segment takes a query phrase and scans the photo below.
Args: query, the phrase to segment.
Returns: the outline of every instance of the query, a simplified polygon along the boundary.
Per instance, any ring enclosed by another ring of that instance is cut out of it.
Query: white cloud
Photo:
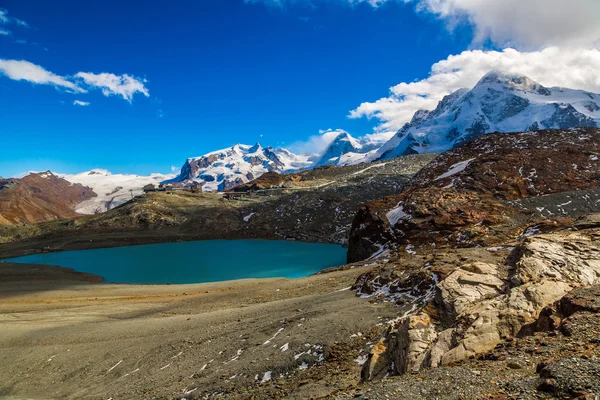
[[[75,76],[82,79],[86,84],[92,87],[100,88],[105,96],[116,95],[121,96],[131,103],[134,93],[140,93],[147,97],[150,95],[144,84],[148,81],[144,79],[139,79],[126,74],[122,75],[117,75],[110,73],[104,73],[96,74],[87,72],[78,72]]]
[[[318,135],[314,135],[303,141],[298,141],[288,146],[288,149],[293,152],[298,153],[320,154],[324,152],[338,135],[345,132],[343,129],[328,129],[326,130],[320,130]]]
[[[11,31],[1,28],[0,29],[0,36],[9,36],[13,33]]]
[[[79,100],[75,100],[73,103],[73,105],[82,106],[88,106],[92,103],[88,102],[87,102]]]
[[[5,9],[0,8],[0,24],[12,24],[24,27],[29,27],[29,24],[26,22],[17,18],[11,17],[8,15],[8,11]]]
[[[47,84],[66,89],[68,91],[76,93],[83,93],[87,91],[64,77],[57,75],[47,70],[40,66],[24,60],[10,60],[0,59],[0,74],[2,74],[13,80],[22,80],[37,84]]]
[[[416,3],[418,10],[432,13],[446,20],[451,28],[460,22],[468,22],[474,27],[476,44],[482,44],[488,39],[500,46],[509,46],[524,49],[534,50],[549,46],[592,46],[600,43],[600,1],[596,0],[399,0]]]
[[[353,6],[364,3],[376,8],[388,3],[413,3],[419,12],[430,13],[446,21],[451,30],[460,23],[467,23],[473,26],[475,35],[473,44],[480,45],[489,40],[502,47],[513,47],[525,50],[535,50],[550,46],[597,46],[600,42],[600,1],[596,0],[245,0],[246,3],[260,3],[281,8],[293,5],[302,5],[314,7],[320,3],[346,5]]]
[[[37,84],[47,84],[64,89],[68,92],[75,93],[86,93],[90,89],[101,89],[104,96],[116,95],[121,96],[126,100],[131,102],[133,97],[136,93],[140,93],[148,97],[149,93],[145,86],[146,80],[140,80],[126,74],[122,75],[116,75],[108,73],[103,73],[97,74],[80,72],[72,76],[61,76],[53,73],[40,66],[24,60],[10,60],[0,59],[0,73],[13,80],[22,80]],[[159,110],[161,118],[163,110]]]
[[[506,49],[502,51],[465,51],[457,55],[452,55],[432,66],[430,76],[425,79],[408,83],[404,82],[390,88],[390,95],[373,102],[366,102],[350,112],[349,118],[367,117],[380,119],[381,124],[374,130],[378,133],[394,132],[410,119],[418,109],[433,109],[442,97],[460,88],[472,88],[481,77],[491,70],[497,70],[503,72],[523,74],[545,86],[561,86],[600,93],[600,51],[596,49],[568,49],[552,47],[537,52],[522,52],[512,49]]]

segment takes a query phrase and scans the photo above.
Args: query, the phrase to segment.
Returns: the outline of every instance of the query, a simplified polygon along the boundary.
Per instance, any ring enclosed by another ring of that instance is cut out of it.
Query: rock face
[[[479,137],[464,145],[443,154],[418,173],[403,193],[370,203],[357,213],[350,236],[348,257],[351,262],[367,258],[382,248],[393,248],[404,245],[427,246],[431,247],[445,245],[460,247],[497,245],[516,238],[541,217],[544,221],[550,216],[545,209],[560,209],[572,204],[559,193],[572,193],[576,197],[579,190],[597,190],[600,185],[600,161],[600,129],[580,129],[533,132],[514,134],[492,134]],[[600,211],[600,201],[586,202],[587,211]],[[523,200],[538,199],[527,205]]]
[[[469,141],[474,138],[490,132],[517,132],[530,130],[559,129],[582,127],[600,127],[600,95],[578,90],[562,88],[547,88],[522,75],[513,75],[490,72],[480,80],[472,90],[461,89],[447,96],[440,102],[435,110],[429,111],[422,110],[415,113],[413,119],[397,132],[395,136],[377,151],[373,159],[387,159],[407,154],[445,151]]]
[[[373,370],[371,359],[379,363],[378,370],[384,369],[381,360],[387,360],[388,370],[395,374],[417,372],[421,369],[443,365],[452,365],[491,350],[506,338],[516,337],[549,315],[545,310],[557,302],[563,316],[578,311],[596,312],[600,308],[595,296],[583,296],[581,301],[576,293],[565,297],[572,289],[600,284],[600,230],[595,228],[579,232],[565,232],[542,235],[526,238],[514,249],[506,265],[496,265],[484,263],[465,264],[455,269],[435,286],[435,295],[421,312],[403,318],[389,329],[381,343],[384,353],[379,352],[377,358],[371,357],[364,367],[368,371]],[[376,377],[372,372],[363,372],[363,378]]]
[[[23,224],[72,217],[77,216],[72,208],[83,201],[93,198],[97,195],[90,188],[77,184],[73,184],[55,175],[49,171],[41,173],[32,173],[19,179],[0,180],[0,225]]]
[[[568,325],[563,319],[574,310],[595,310],[598,303],[565,295],[577,288],[600,284],[600,227],[597,216],[588,213],[600,211],[594,195],[600,188],[600,166],[598,162],[600,130],[591,127],[566,130],[484,135],[439,156],[416,175],[400,194],[367,204],[356,213],[349,240],[349,262],[372,258],[377,267],[359,277],[353,288],[359,296],[382,296],[400,306],[400,319],[389,328],[381,342],[386,351],[377,356],[377,371],[393,374],[417,372],[424,368],[455,365],[489,352],[505,340],[559,327],[568,333]],[[560,213],[548,212],[566,207],[581,196],[585,218],[570,208]],[[368,359],[363,377],[380,378]],[[452,257],[448,254],[466,254],[471,250],[478,256],[468,260],[461,256]],[[498,251],[506,253],[506,259],[482,255]]]

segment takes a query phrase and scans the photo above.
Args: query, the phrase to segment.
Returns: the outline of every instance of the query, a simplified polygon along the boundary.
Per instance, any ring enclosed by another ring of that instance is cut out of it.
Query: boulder
[[[481,263],[468,264],[456,269],[437,285],[435,299],[436,313],[422,312],[402,318],[385,336],[387,362],[393,362],[393,373],[400,374],[418,371],[423,368],[454,364],[470,357],[490,351],[506,337],[513,337],[532,329],[555,329],[562,322],[556,309],[560,308],[565,315],[578,311],[596,312],[600,311],[600,289],[596,287],[571,291],[574,287],[586,286],[600,283],[599,245],[600,230],[591,230],[587,232],[556,233],[527,238],[515,249],[510,261],[509,286],[498,277],[499,266]],[[366,377],[375,375],[364,371]]]

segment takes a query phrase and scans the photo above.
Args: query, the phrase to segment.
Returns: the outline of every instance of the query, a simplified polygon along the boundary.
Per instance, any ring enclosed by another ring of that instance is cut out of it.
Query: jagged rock
[[[557,306],[564,317],[568,317],[577,312],[583,311],[593,313],[600,313],[600,286],[595,285],[587,288],[579,288],[575,289],[562,298]]]
[[[554,305],[551,305],[543,308],[537,320],[532,324],[523,328],[520,333],[520,336],[530,335],[534,332],[546,332],[553,331],[558,329],[562,321],[560,316]]]
[[[518,272],[513,275],[511,282],[515,285],[520,285],[532,281],[536,281],[546,278],[554,279],[560,281],[566,281],[582,285],[592,285],[600,276],[600,249],[592,237],[575,233],[567,236],[559,235],[538,236],[534,238],[526,239],[518,251],[524,252],[517,266]]]
[[[421,313],[417,315],[408,317],[402,320],[397,328],[396,343],[391,344],[392,353],[391,355],[398,374],[402,374],[409,372],[417,372],[423,367],[430,345],[437,336],[436,330],[430,317],[426,314]]]
[[[498,276],[498,266],[482,263],[467,264],[455,270],[437,285],[435,304],[439,311],[439,321],[432,320],[429,315],[423,313],[402,318],[387,334],[385,340],[390,359],[394,361],[394,373],[416,372],[423,368],[454,364],[468,358],[491,350],[506,337],[515,337],[528,328],[555,329],[561,320],[550,305],[561,303],[566,310],[600,310],[597,288],[588,289],[589,293],[575,291],[566,296],[574,287],[591,285],[600,282],[600,271],[597,259],[600,242],[600,229],[581,232],[573,232],[549,234],[526,238],[514,251],[509,260],[509,288]]]
[[[442,314],[449,320],[454,320],[457,316],[461,314],[472,304],[482,299],[491,298],[496,296],[503,291],[504,282],[497,277],[498,272],[496,267],[488,264],[480,263],[468,265],[456,270],[445,279],[437,286],[436,299],[440,306]],[[468,269],[479,272],[481,273],[469,272]]]
[[[443,356],[452,348],[456,346],[455,337],[455,333],[454,329],[450,328],[439,333],[435,341],[433,341],[431,349],[429,351],[428,358],[426,358],[426,365],[430,367],[437,367],[441,365]]]
[[[361,372],[361,379],[364,381],[368,381],[379,378],[383,378],[387,373],[391,363],[387,356],[387,347],[383,338],[377,342],[370,352],[367,360],[363,366]]]
[[[347,255],[347,262],[350,263],[363,260],[368,258],[372,255],[384,248],[380,243],[386,243],[393,242],[395,238],[390,230],[385,227],[385,222],[374,213],[369,206],[363,206],[358,211],[352,223],[351,232],[349,236],[349,247]]]

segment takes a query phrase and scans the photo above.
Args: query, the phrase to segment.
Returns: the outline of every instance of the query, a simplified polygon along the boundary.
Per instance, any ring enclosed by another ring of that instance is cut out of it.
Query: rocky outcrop
[[[396,195],[368,204],[358,212],[350,234],[348,260],[352,262],[367,258],[382,248],[394,248],[401,245],[466,247],[479,246],[494,246],[517,238],[530,226],[541,221],[555,229],[570,222],[568,213],[556,213],[549,210],[561,210],[574,202],[558,194],[568,192],[577,198],[582,190],[593,191],[600,188],[600,130],[593,127],[567,130],[530,132],[514,134],[491,134],[483,136],[439,156],[417,174],[404,191]],[[600,204],[585,206],[590,212]],[[524,199],[537,199],[529,205],[525,204]],[[585,192],[590,200],[594,194]]]
[[[388,330],[382,342],[386,354],[378,354],[377,361],[387,360],[393,374],[401,374],[439,365],[452,365],[491,350],[503,340],[525,334],[533,326],[543,329],[543,325],[559,326],[561,317],[551,307],[561,310],[560,315],[577,310],[598,310],[598,300],[590,301],[590,295],[579,301],[576,295],[565,297],[572,289],[600,283],[600,230],[596,228],[578,232],[562,232],[525,238],[513,251],[505,266],[478,262],[463,265],[453,271],[436,285],[434,298],[417,313],[403,318]],[[371,368],[369,361],[365,368]]]

